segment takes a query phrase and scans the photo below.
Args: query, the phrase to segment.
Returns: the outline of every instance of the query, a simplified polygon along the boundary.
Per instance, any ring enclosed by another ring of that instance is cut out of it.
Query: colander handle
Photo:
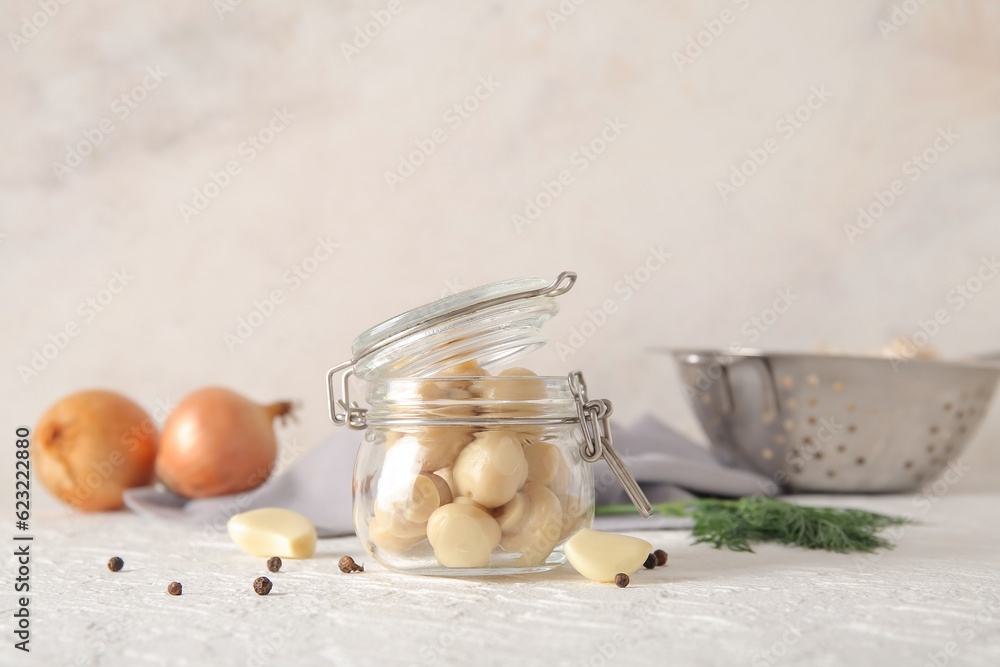
[[[770,363],[766,358],[748,356],[736,357],[721,355],[716,355],[712,361],[720,368],[720,378],[722,389],[720,399],[720,410],[727,415],[733,414],[735,407],[733,391],[729,375],[732,368],[739,364],[748,365],[754,369],[760,379],[764,406],[764,419],[772,418],[777,414],[778,404],[778,398],[777,389]]]
[[[773,419],[777,412],[779,404],[777,389],[771,365],[768,359],[759,357],[743,357],[739,359],[739,363],[748,364],[755,370],[760,380],[764,405],[764,411],[763,415],[765,420]],[[725,379],[727,390],[731,401],[732,393],[727,372]]]

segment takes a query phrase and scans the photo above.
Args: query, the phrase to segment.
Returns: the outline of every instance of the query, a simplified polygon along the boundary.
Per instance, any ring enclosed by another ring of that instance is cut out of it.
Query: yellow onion
[[[243,492],[260,486],[272,473],[277,457],[277,445],[273,425],[275,417],[284,417],[292,412],[292,403],[284,401],[266,405],[259,405],[228,389],[212,387],[193,392],[179,403],[164,424],[156,465],[156,475],[173,492],[191,498],[204,498]]]
[[[65,397],[50,408],[41,418],[36,428],[32,451],[36,474],[43,486],[59,499],[83,511],[115,510],[123,507],[122,493],[125,489],[152,484],[157,446],[157,433],[155,424],[141,407],[122,395],[106,390],[87,390]]]

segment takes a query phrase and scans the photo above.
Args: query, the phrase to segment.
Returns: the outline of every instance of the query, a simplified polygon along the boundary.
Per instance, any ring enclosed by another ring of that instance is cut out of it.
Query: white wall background
[[[291,397],[304,403],[298,424],[282,432],[293,454],[329,433],[323,385],[324,370],[348,356],[351,339],[368,326],[450,290],[514,276],[579,271],[580,280],[548,327],[553,343],[564,342],[606,298],[620,308],[574,355],[538,352],[533,364],[546,373],[585,368],[594,391],[613,399],[625,420],[649,410],[700,438],[669,360],[647,353],[651,345],[727,346],[732,342],[807,351],[821,345],[872,351],[944,308],[954,315],[932,343],[948,356],[1000,349],[1000,279],[989,283],[958,313],[948,294],[1000,248],[1000,6],[987,0],[937,0],[924,5],[884,37],[878,22],[892,20],[892,2],[617,2],[590,0],[552,27],[559,2],[408,2],[349,63],[342,49],[386,2],[243,2],[223,13],[209,0],[162,3],[90,2],[65,5],[35,34],[23,21],[41,10],[35,0],[15,0],[0,8],[6,44],[0,48],[0,272],[3,325],[0,329],[0,456],[11,462],[15,425],[33,425],[48,404],[77,389],[102,386],[124,392],[151,410],[205,384],[225,384],[261,401]],[[966,460],[991,479],[1000,471],[1000,415],[995,408],[968,451]],[[843,227],[897,178],[907,187],[883,217],[851,243]],[[771,136],[779,148],[744,186],[723,201],[716,184]],[[393,192],[383,175],[437,127],[447,139]],[[244,343],[230,351],[223,337],[275,288],[286,300]],[[566,168],[574,180],[532,224],[518,231],[510,218]],[[233,159],[241,171],[203,211],[186,221],[178,209]],[[71,322],[80,330],[39,375],[22,380],[17,369]],[[743,326],[770,305],[779,289],[798,297],[792,308],[754,342]],[[614,286],[644,263],[652,246],[672,256],[628,301]],[[313,251],[320,236],[340,246],[297,290],[282,277]],[[105,120],[115,129],[60,180],[52,166]],[[813,86],[825,86],[832,96],[789,138],[775,124],[807,100]],[[276,107],[295,116],[251,162],[240,144],[266,124]],[[905,161],[931,147],[944,127],[960,136],[915,182],[904,170]],[[626,125],[614,142],[581,173],[573,154],[598,135],[610,118]],[[118,269],[135,278],[90,322],[77,304],[98,295]],[[726,9],[729,22],[693,62],[679,69],[674,58]],[[475,91],[482,76],[501,85],[457,126],[447,111]],[[149,66],[167,74],[125,118],[117,99],[141,83]],[[10,472],[0,486],[12,498]]]

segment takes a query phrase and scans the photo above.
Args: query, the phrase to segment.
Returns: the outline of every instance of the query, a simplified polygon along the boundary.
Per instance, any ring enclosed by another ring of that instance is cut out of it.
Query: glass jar
[[[327,375],[331,419],[337,424],[367,430],[356,457],[353,486],[355,529],[363,545],[374,559],[392,570],[421,574],[448,575],[504,574],[550,570],[565,561],[561,545],[581,527],[590,527],[594,510],[594,482],[589,462],[605,458],[643,515],[651,513],[648,502],[614,450],[607,421],[612,409],[608,400],[589,400],[582,373],[542,378],[523,368],[509,368],[491,376],[490,370],[546,342],[540,326],[559,310],[554,298],[571,288],[577,275],[566,272],[549,285],[538,277],[506,281],[452,295],[394,318],[360,335],[353,345],[353,359],[330,370]],[[368,409],[359,406],[350,399],[352,375],[361,380]],[[339,375],[341,396],[335,391]]]

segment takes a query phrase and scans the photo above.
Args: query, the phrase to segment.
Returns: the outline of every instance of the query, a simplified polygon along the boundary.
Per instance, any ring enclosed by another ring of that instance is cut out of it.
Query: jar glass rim
[[[410,310],[374,326],[357,337],[352,345],[355,374],[367,381],[390,377],[430,377],[447,368],[472,360],[486,366],[501,360],[509,360],[544,345],[547,341],[540,326],[559,311],[555,297],[569,289],[575,279],[575,274],[569,274],[568,284],[561,286],[567,274],[562,274],[553,284],[540,277],[510,279],[466,290]]]
[[[489,376],[414,378],[388,378],[368,382],[366,388],[367,400],[371,407],[367,412],[368,424],[390,423],[487,424],[545,424],[578,422],[577,403],[568,378],[564,376]],[[525,379],[531,381],[534,395],[527,398],[494,398],[513,395],[508,390],[516,390]],[[481,395],[469,396],[470,391]]]
[[[360,334],[352,343],[352,353],[356,359],[369,353],[374,346],[383,341],[415,328],[436,317],[468,307],[487,300],[545,286],[548,282],[540,277],[529,277],[504,280],[473,288],[449,295],[399,314],[372,327]]]

